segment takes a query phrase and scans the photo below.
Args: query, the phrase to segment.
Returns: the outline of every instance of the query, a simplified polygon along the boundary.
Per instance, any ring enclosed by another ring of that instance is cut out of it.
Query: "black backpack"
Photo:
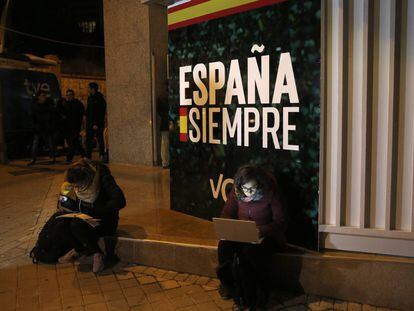
[[[58,216],[65,214],[65,212],[58,211],[50,217],[44,226],[39,234],[39,236],[35,246],[33,248],[29,254],[31,258],[33,263],[56,263],[60,257],[70,250],[73,247],[60,239],[57,235],[57,226],[59,222],[68,221],[65,219],[57,219]]]

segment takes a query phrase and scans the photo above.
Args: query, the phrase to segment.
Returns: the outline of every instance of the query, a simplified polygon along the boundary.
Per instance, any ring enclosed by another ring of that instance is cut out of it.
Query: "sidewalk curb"
[[[153,266],[164,269],[212,277],[215,277],[215,269],[217,265],[217,247],[193,244],[179,243],[154,240],[125,238],[121,237],[112,237],[112,239],[117,241],[116,247],[116,251],[121,260],[149,266]]]

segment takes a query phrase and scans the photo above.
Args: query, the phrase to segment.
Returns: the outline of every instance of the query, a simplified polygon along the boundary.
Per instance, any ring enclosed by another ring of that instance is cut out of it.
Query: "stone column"
[[[2,87],[0,83],[0,164],[6,164],[7,162],[7,153],[4,133],[3,122],[3,100]]]
[[[108,105],[109,151],[111,162],[133,164],[153,165],[155,154],[154,144],[157,145],[157,138],[153,134],[153,113],[152,104],[164,89],[162,85],[166,85],[166,62],[168,37],[166,8],[159,6],[149,6],[141,4],[139,0],[104,0],[105,63],[106,69],[107,101]],[[154,79],[152,75],[152,68],[155,68]],[[155,67],[151,62],[155,59]]]

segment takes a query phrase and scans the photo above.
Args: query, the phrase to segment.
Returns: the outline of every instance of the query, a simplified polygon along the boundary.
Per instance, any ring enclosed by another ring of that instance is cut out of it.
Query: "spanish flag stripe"
[[[182,21],[191,19],[195,18],[220,11],[231,8],[248,3],[255,2],[258,0],[228,0],[224,1],[220,0],[211,0],[209,1],[203,2],[199,4],[196,4],[190,7],[185,8],[181,10],[168,14],[168,24],[171,25]]]
[[[180,133],[187,133],[187,116],[180,116]]]
[[[191,0],[191,1],[183,3],[179,5],[177,5],[169,9],[168,10],[168,14],[170,14],[174,12],[182,10],[186,8],[194,6],[201,3],[211,1],[209,0]]]
[[[289,0],[227,0],[223,4],[223,0],[212,0],[200,3],[191,1],[192,6],[188,5],[180,11],[178,6],[176,11],[168,14],[168,20],[169,30],[180,28],[204,21],[222,17],[249,10],[286,1]]]
[[[180,107],[179,111],[179,115],[182,116],[187,116],[187,108],[185,107]]]

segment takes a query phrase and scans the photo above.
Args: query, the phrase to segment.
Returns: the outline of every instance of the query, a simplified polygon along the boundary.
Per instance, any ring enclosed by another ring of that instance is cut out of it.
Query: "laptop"
[[[249,221],[232,219],[220,218],[213,218],[213,223],[215,228],[216,234],[218,239],[232,241],[248,243],[253,243],[257,244],[261,242],[262,238],[259,238],[259,234],[258,230],[254,221]]]

